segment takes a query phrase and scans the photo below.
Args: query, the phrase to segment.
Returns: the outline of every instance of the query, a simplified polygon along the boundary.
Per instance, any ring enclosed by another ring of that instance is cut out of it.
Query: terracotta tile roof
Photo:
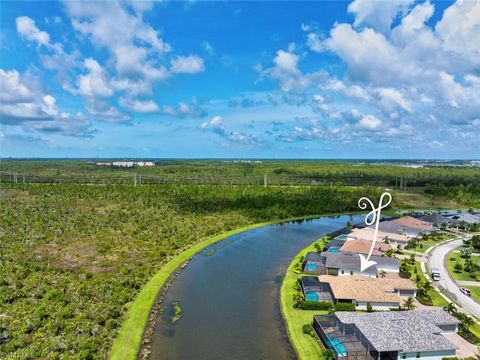
[[[377,241],[383,241],[387,237],[392,240],[399,242],[403,242],[405,243],[409,241],[411,237],[407,236],[407,235],[389,232],[385,232],[378,230],[378,237]],[[374,234],[374,229],[369,227],[361,229],[355,228],[347,235],[356,237],[358,239],[372,239]]]
[[[431,231],[433,230],[433,226],[432,224],[409,216],[405,216],[394,220],[392,222],[394,223],[402,226],[420,230],[423,231]]]
[[[400,296],[394,292],[398,289],[412,290],[417,289],[416,285],[409,279],[370,278],[361,276],[343,276],[321,275],[319,278],[320,282],[324,282],[329,284],[336,299],[341,299],[374,302],[387,302],[400,303]]]
[[[370,250],[372,243],[370,240],[361,239],[346,241],[339,251],[348,252],[352,252],[360,254],[368,254]],[[386,244],[382,242],[376,242],[375,246],[373,250],[372,255],[380,256],[386,251],[392,248],[389,244]]]

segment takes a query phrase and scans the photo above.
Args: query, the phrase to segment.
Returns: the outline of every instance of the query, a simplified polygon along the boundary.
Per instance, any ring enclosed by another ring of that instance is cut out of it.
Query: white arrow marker
[[[367,215],[365,219],[365,224],[370,226],[375,223],[374,234],[371,247],[367,257],[361,254],[359,254],[361,261],[361,272],[362,272],[373,265],[378,264],[374,261],[369,260],[372,254],[377,238],[380,216],[382,209],[387,207],[392,201],[392,197],[390,193],[384,192],[381,196],[378,207],[377,209],[369,198],[363,197],[359,200],[358,204],[361,209],[366,209],[369,204],[372,209]],[[385,197],[389,198],[386,203],[383,202]]]

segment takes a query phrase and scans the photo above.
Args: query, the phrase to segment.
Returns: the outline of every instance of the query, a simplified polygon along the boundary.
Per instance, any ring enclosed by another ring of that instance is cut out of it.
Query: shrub
[[[303,324],[302,329],[303,333],[309,335],[313,337],[315,336],[315,333],[312,324],[309,323],[304,325]]]
[[[460,272],[464,269],[463,268],[462,264],[461,264],[457,262],[454,267],[455,272]]]
[[[318,301],[303,301],[302,303],[301,301],[299,308],[303,310],[328,310],[332,308],[332,304],[328,302],[324,301],[316,302]]]
[[[418,296],[416,297],[419,302],[423,305],[429,306],[433,306],[433,302],[431,298],[421,297]]]
[[[371,304],[369,303],[371,302],[367,302],[367,308],[366,306],[367,312],[373,312],[373,308]]]
[[[338,311],[355,311],[355,304],[353,303],[349,303],[337,302],[335,305],[335,310]]]

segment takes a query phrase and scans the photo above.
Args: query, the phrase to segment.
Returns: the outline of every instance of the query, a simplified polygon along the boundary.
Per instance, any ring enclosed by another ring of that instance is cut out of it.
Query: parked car
[[[460,288],[460,290],[463,294],[467,296],[471,296],[471,291],[469,289],[465,288],[461,287],[463,288]]]

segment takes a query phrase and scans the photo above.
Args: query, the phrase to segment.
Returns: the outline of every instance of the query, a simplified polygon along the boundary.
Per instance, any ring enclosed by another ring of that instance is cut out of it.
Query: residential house
[[[403,359],[440,360],[446,357],[456,357],[456,346],[442,334],[457,332],[459,321],[443,310],[419,310],[417,311],[359,313],[351,312],[337,312],[331,315],[320,315],[314,316],[313,325],[316,332],[326,347],[330,348],[334,351],[337,358],[362,360],[398,360]]]
[[[368,254],[372,247],[372,241],[363,239],[355,239],[357,240],[346,241],[343,245],[339,250],[343,252],[350,252],[360,254]],[[381,242],[376,242],[372,251],[372,255],[380,256],[387,251],[392,249],[392,245]]]
[[[399,273],[399,261],[394,258],[389,258],[371,255],[370,260],[377,262],[376,264],[369,267],[363,271],[361,271],[361,262],[359,254],[348,252],[339,252],[335,253],[323,252],[324,253],[308,252],[303,262],[303,271],[307,273],[316,274],[322,274],[340,276],[355,275],[373,277],[373,278],[378,277],[379,273],[383,271],[390,273]]]
[[[413,237],[402,233],[390,232],[385,232],[381,230],[378,230],[377,237],[377,242],[385,242],[387,239],[390,244],[395,246],[402,245],[403,247]],[[374,227],[366,227],[361,229],[356,228],[351,231],[349,235],[354,237],[358,239],[374,239]]]
[[[433,226],[431,223],[415,218],[409,216],[405,216],[397,219],[393,220],[392,221],[392,222],[405,228],[417,229],[420,233],[424,233],[433,231]]]
[[[414,282],[408,279],[396,278],[372,278],[361,276],[342,276],[320,275],[318,279],[319,284],[317,296],[328,297],[321,292],[326,292],[330,289],[332,299],[336,302],[347,302],[355,304],[357,310],[367,310],[368,304],[375,310],[382,310],[399,309],[406,298],[416,296],[417,287]],[[314,293],[313,287],[309,287],[310,294]]]

